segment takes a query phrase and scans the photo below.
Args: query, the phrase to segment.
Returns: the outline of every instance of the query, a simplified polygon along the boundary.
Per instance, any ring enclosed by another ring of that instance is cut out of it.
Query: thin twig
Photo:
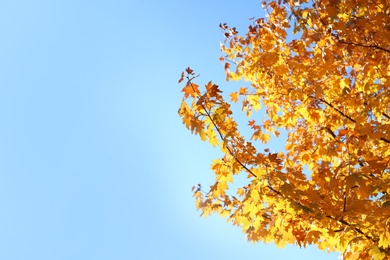
[[[368,48],[372,48],[384,51],[390,53],[390,50],[379,46],[377,45],[367,45],[359,43],[347,42],[342,40],[338,40],[339,43],[345,44],[358,46]],[[337,36],[336,38],[338,38]]]
[[[356,120],[353,119],[349,116],[345,114],[337,108],[335,107],[331,104],[325,100],[321,98],[319,99],[317,100],[319,100],[327,105],[339,113],[339,114],[353,122],[356,123]]]
[[[204,105],[203,104],[201,105],[204,110],[205,110],[207,116],[210,120],[217,131],[222,141],[225,141],[225,138],[216,124],[213,119],[210,113]],[[226,147],[230,155],[250,174],[254,177],[257,178],[257,175],[255,174],[248,168],[236,157],[228,145]],[[194,89],[191,82],[189,82],[189,83],[193,89]]]

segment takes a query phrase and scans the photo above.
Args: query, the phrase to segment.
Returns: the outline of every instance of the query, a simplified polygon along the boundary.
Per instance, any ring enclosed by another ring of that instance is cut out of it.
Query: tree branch
[[[390,144],[390,140],[386,139],[382,137],[382,138],[379,139],[383,141]]]
[[[348,226],[351,227],[353,227],[351,226],[353,225],[348,222],[342,219],[339,219],[329,215],[326,215],[326,217],[331,219]],[[374,242],[376,242],[376,240],[370,236],[366,234],[360,229],[356,227],[352,230],[354,230],[368,239]]]
[[[335,107],[331,104],[325,100],[321,98],[319,99],[317,100],[319,100],[327,105],[339,113],[339,114],[348,119],[354,123],[356,123],[356,120],[353,119],[349,116],[345,114],[337,108]]]
[[[390,119],[390,116],[383,112],[382,115],[386,117],[388,119]]]
[[[211,115],[210,111],[208,111],[204,104],[201,104],[202,107],[205,111],[207,116],[210,120],[218,133],[222,141],[225,141],[225,137],[224,136],[221,132],[219,128],[213,119]],[[238,159],[230,148],[230,147],[226,145],[226,147],[229,153],[235,160],[237,162],[250,174],[254,177],[257,178],[257,175],[255,174]],[[192,85],[191,80],[189,80],[188,84],[190,84],[193,89]]]
[[[232,151],[229,146],[226,145],[226,147],[229,152],[229,153],[235,160],[237,162],[250,174],[254,177],[257,178],[257,175],[256,175],[249,169],[236,157]],[[213,125],[217,131],[222,141],[225,141],[225,138],[211,116],[211,114],[207,111],[205,106],[202,103],[202,107],[205,111],[207,115],[211,121]]]
[[[368,48],[372,48],[384,51],[390,53],[390,50],[379,46],[377,45],[367,45],[359,43],[348,42],[341,40],[337,37],[335,38],[337,38],[339,43],[345,44],[358,46]]]
[[[355,120],[341,111],[339,109],[335,107],[330,103],[323,99],[317,99],[319,100],[327,105],[339,113],[339,114],[348,119],[354,123],[356,123],[356,120]],[[385,138],[382,137],[379,139],[385,142],[390,144],[390,140],[389,140]],[[390,118],[387,114],[383,113],[382,114],[382,115],[390,119]]]

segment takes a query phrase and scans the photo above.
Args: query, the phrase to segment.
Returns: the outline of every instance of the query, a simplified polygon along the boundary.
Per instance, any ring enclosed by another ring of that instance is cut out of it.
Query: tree
[[[200,184],[193,188],[197,207],[205,217],[215,212],[241,227],[250,242],[273,242],[277,245],[296,244],[304,247],[312,243],[322,250],[342,252],[344,259],[384,259],[390,256],[390,19],[390,3],[386,0],[320,0],[309,2],[305,0],[270,0],[262,2],[267,14],[266,18],[254,19],[243,36],[226,24],[220,25],[225,37],[222,48],[227,80],[247,80],[250,86],[229,90],[229,96],[223,94],[218,86],[209,81],[203,91],[194,81],[197,76],[189,67],[182,74],[179,82],[185,81],[183,100],[179,112],[185,126],[202,139],[221,149],[223,156],[213,161],[211,166],[216,178],[209,190],[203,190]],[[242,102],[242,111],[246,114],[251,132],[249,141],[239,130],[238,123],[232,113],[231,103]],[[271,138],[280,138],[281,131],[287,134],[284,151],[272,152],[268,149],[259,152],[259,144],[266,145]],[[243,175],[247,176],[247,184],[237,188],[230,188],[234,179]],[[262,106],[264,113],[257,115]]]

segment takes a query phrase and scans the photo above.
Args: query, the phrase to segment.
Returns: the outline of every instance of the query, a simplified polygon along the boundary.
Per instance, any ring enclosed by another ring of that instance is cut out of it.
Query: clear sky
[[[10,260],[163,259],[337,259],[338,254],[329,254],[313,248],[301,249],[290,247],[279,249],[272,245],[247,243],[240,229],[232,226],[219,217],[201,218],[195,208],[190,187],[198,183],[211,184],[213,176],[209,168],[211,160],[218,156],[218,152],[189,133],[182,124],[177,112],[181,99],[181,86],[176,83],[183,68],[190,66],[202,75],[197,83],[205,83],[211,80],[224,86],[223,66],[219,61],[219,42],[223,38],[217,24],[225,21],[243,31],[249,23],[248,18],[262,15],[260,1],[203,0],[199,1],[67,0],[1,1],[0,18],[0,259]]]

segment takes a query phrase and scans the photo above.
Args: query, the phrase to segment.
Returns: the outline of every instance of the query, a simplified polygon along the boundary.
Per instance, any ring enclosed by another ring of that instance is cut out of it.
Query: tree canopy
[[[223,156],[212,161],[211,169],[215,175],[215,183],[206,189],[200,185],[193,188],[197,207],[205,217],[215,212],[227,218],[229,222],[241,227],[248,240],[254,242],[272,242],[279,246],[294,244],[304,247],[312,243],[322,250],[342,252],[344,259],[387,259],[390,255],[390,34],[390,2],[385,0],[282,0],[267,0],[262,3],[267,17],[253,19],[246,33],[242,34],[226,24],[220,24],[225,39],[221,47],[223,54],[221,60],[225,65],[226,80],[244,80],[250,83],[245,87],[226,89],[226,95],[217,84],[210,82],[202,88],[194,82],[198,75],[189,67],[183,72],[179,81],[185,83],[183,90],[184,95],[179,112],[186,127],[204,141],[221,148]],[[250,140],[242,134],[243,127],[232,112],[231,103],[241,103],[251,134]],[[273,138],[281,138],[279,133],[287,133],[284,150],[272,152],[272,147],[259,150],[259,144],[266,145]],[[240,175],[246,176],[247,184],[232,190],[232,182]]]

